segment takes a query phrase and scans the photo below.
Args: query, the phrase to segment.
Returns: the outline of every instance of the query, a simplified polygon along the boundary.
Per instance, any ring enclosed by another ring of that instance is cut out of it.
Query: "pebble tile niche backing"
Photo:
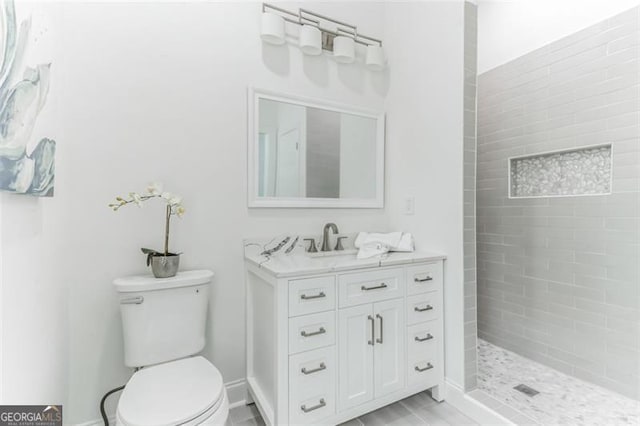
[[[531,197],[560,196],[605,194],[611,193],[611,145],[603,145],[603,146],[591,147],[574,150],[529,156],[510,159],[510,198]]]

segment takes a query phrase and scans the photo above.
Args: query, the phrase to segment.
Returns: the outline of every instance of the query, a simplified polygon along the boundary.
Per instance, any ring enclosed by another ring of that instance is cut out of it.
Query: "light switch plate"
[[[404,205],[404,214],[407,215],[414,215],[415,209],[415,202],[414,197],[410,196],[406,197],[405,196]]]

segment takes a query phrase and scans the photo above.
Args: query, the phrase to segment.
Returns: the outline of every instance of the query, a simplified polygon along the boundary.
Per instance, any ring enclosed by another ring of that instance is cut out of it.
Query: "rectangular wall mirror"
[[[274,93],[262,90],[252,89],[249,94],[248,181],[249,207],[352,208],[383,208],[384,186],[384,114],[328,102]]]

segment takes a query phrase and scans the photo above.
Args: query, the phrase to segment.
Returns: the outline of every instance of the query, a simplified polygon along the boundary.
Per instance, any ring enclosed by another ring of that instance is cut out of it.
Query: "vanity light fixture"
[[[276,45],[281,45],[285,43],[285,21],[282,16],[271,12],[263,12],[261,19],[261,36],[262,40],[268,43]]]
[[[386,62],[384,51],[381,45],[367,45],[366,62],[366,66],[370,69],[374,71],[381,71],[385,68]]]
[[[262,40],[270,44],[281,45],[285,43],[285,22],[297,25],[299,29],[299,47],[305,55],[320,55],[323,50],[330,52],[336,61],[345,64],[354,62],[356,57],[356,43],[366,47],[366,56],[365,63],[368,69],[375,71],[382,71],[386,66],[386,60],[381,40],[357,33],[357,26],[300,8],[297,13],[264,2],[262,6],[261,33]]]
[[[322,34],[319,28],[313,25],[309,24],[304,24],[300,29],[299,44],[300,48],[305,54],[314,56],[322,54]]]
[[[338,35],[333,40],[333,56],[336,61],[342,63],[352,63],[355,59],[355,39],[348,35]]]

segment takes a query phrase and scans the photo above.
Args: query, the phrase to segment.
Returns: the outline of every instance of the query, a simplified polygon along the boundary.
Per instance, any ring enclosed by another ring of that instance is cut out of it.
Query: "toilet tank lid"
[[[214,272],[207,270],[180,271],[175,277],[167,278],[155,278],[152,274],[130,276],[115,279],[113,282],[118,292],[131,292],[150,291],[199,285],[206,284],[210,282],[214,276]]]

